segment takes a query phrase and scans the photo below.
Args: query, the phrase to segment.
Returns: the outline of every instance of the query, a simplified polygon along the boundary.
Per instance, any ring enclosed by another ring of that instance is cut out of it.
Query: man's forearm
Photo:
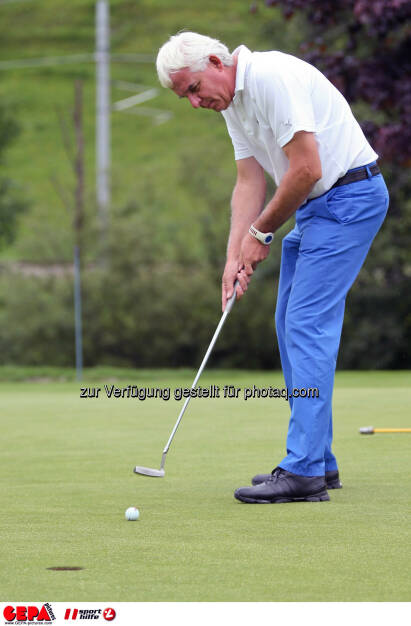
[[[286,172],[273,197],[262,212],[255,220],[254,224],[257,229],[263,232],[274,232],[291,217],[306,199],[318,179],[313,175],[309,169],[304,169],[295,170],[291,168]]]
[[[237,183],[232,193],[231,210],[231,225],[229,238],[227,248],[227,260],[234,260],[238,258],[241,247],[241,243],[251,224],[256,220],[264,205],[265,199],[265,189],[260,186],[256,187],[246,184]]]

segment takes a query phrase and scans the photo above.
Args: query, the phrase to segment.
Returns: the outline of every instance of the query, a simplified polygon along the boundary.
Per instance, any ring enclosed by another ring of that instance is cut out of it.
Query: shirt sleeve
[[[253,73],[253,87],[255,94],[255,99],[266,123],[271,127],[277,143],[281,149],[293,138],[294,134],[300,131],[316,132],[316,127],[310,92],[309,80],[287,68],[285,72],[276,67],[271,67],[266,63],[258,66]]]
[[[251,157],[253,154],[252,150],[251,150],[246,138],[240,127],[228,115],[224,115],[223,111],[223,116],[225,120],[227,127],[228,132],[230,136],[233,146],[234,150],[235,160],[239,160]]]

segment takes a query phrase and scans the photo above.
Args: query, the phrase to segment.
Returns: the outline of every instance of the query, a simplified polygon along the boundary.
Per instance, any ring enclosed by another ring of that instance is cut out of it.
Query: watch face
[[[266,236],[264,242],[266,245],[270,243],[273,239],[273,235],[270,234]]]

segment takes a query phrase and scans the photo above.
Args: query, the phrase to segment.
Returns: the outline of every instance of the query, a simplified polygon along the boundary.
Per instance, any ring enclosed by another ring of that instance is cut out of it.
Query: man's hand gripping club
[[[241,299],[247,289],[254,271],[259,263],[267,258],[271,247],[261,243],[247,232],[242,241],[238,261],[231,262],[227,262],[224,272],[222,282],[222,309],[224,312],[227,301],[232,297],[234,282],[238,279],[238,284],[236,289],[237,299]]]

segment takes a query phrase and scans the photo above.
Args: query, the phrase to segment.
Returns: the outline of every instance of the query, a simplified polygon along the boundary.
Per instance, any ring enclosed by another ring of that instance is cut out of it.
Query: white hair
[[[159,81],[163,87],[170,88],[174,84],[169,75],[184,68],[188,68],[192,71],[203,71],[208,64],[210,55],[214,55],[218,57],[224,65],[229,66],[233,65],[233,59],[227,47],[218,40],[193,32],[182,32],[171,37],[160,49],[157,56],[156,64]]]

